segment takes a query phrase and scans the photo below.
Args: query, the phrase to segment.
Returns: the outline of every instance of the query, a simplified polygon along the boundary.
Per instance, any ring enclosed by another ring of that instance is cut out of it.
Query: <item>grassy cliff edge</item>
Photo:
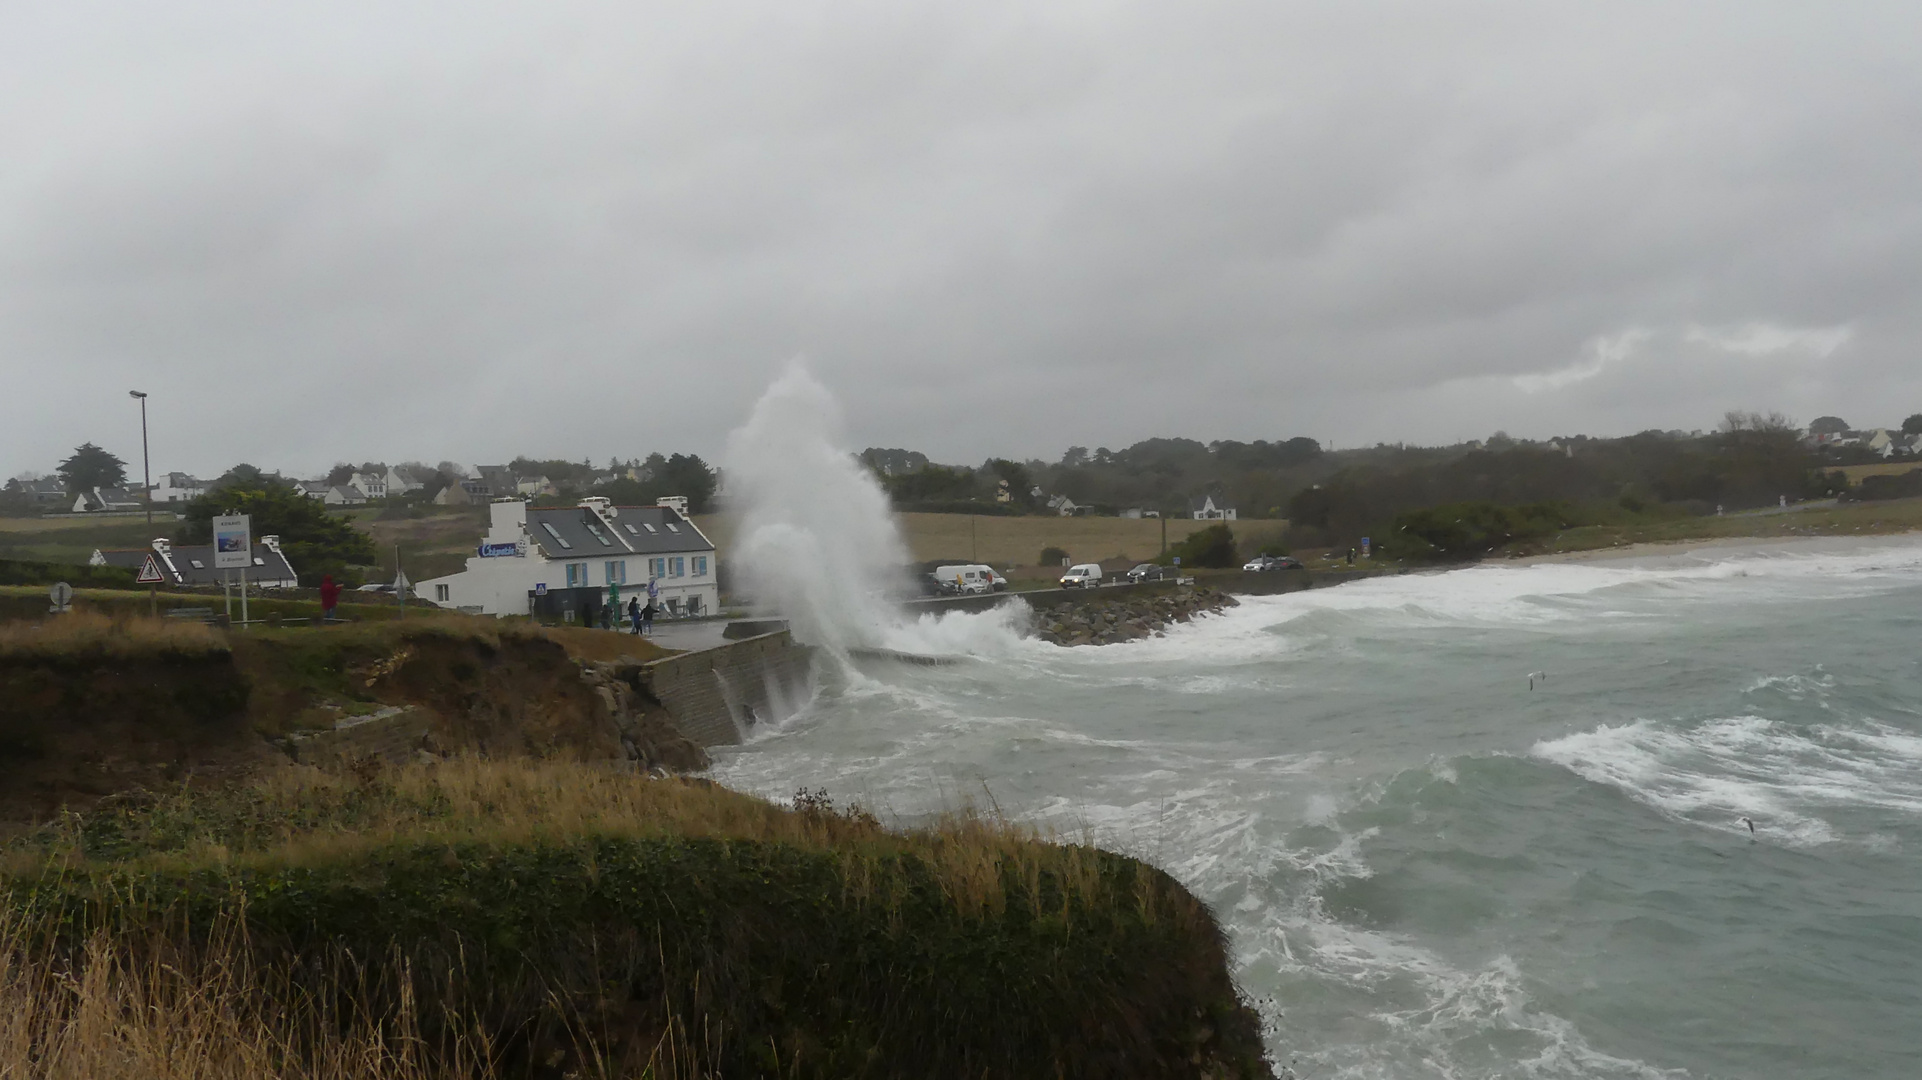
[[[31,1005],[37,1027],[14,1045],[51,1047],[85,1013],[88,964],[143,969],[246,971],[233,1001],[201,993],[202,1006],[276,1017],[286,1075],[314,1075],[349,1042],[396,1065],[362,1075],[938,1077],[1266,1076],[1257,1023],[1233,986],[1220,930],[1206,907],[1165,874],[1133,859],[964,815],[922,829],[888,829],[863,811],[839,812],[818,796],[786,809],[700,781],[648,780],[585,763],[461,760],[352,777],[295,768],[230,788],[122,798],[16,836],[5,848],[0,1015]],[[27,1002],[29,986],[73,988]],[[0,1037],[0,1074],[14,1065]]]

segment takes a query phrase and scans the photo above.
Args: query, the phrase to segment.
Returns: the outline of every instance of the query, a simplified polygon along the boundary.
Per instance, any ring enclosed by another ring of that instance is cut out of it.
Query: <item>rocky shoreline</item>
[[[1035,612],[1033,636],[1059,646],[1104,645],[1159,636],[1172,624],[1188,622],[1199,615],[1217,613],[1239,604],[1235,597],[1210,586],[1184,587],[1174,592],[1150,596],[1094,600],[1071,607]]]

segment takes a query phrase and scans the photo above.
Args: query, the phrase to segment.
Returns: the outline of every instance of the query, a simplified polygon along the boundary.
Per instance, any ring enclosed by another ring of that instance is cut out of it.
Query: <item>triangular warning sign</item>
[[[136,584],[153,584],[162,583],[164,579],[155,555],[149,553],[136,578]]]

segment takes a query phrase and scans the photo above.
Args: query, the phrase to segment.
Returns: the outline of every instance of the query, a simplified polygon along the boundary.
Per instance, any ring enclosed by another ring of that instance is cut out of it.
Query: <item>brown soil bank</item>
[[[161,785],[189,775],[209,781],[318,754],[342,758],[462,753],[632,761],[643,768],[694,769],[706,766],[705,753],[675,732],[665,713],[635,694],[624,711],[590,685],[560,635],[535,627],[517,629],[453,619],[227,635],[195,624],[80,615],[36,625],[9,624],[0,640],[0,815],[35,815],[130,788]]]

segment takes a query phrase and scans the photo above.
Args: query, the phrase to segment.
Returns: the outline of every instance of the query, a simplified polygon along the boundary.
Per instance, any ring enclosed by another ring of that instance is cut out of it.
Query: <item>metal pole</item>
[[[249,624],[247,574],[246,568],[242,568],[240,574],[240,584],[242,617],[241,621],[244,628]]]
[[[143,465],[143,488],[147,526],[152,527],[152,509],[150,459],[148,448],[148,430],[146,408],[146,401],[148,394],[135,390],[128,393],[140,401],[142,428]]]

